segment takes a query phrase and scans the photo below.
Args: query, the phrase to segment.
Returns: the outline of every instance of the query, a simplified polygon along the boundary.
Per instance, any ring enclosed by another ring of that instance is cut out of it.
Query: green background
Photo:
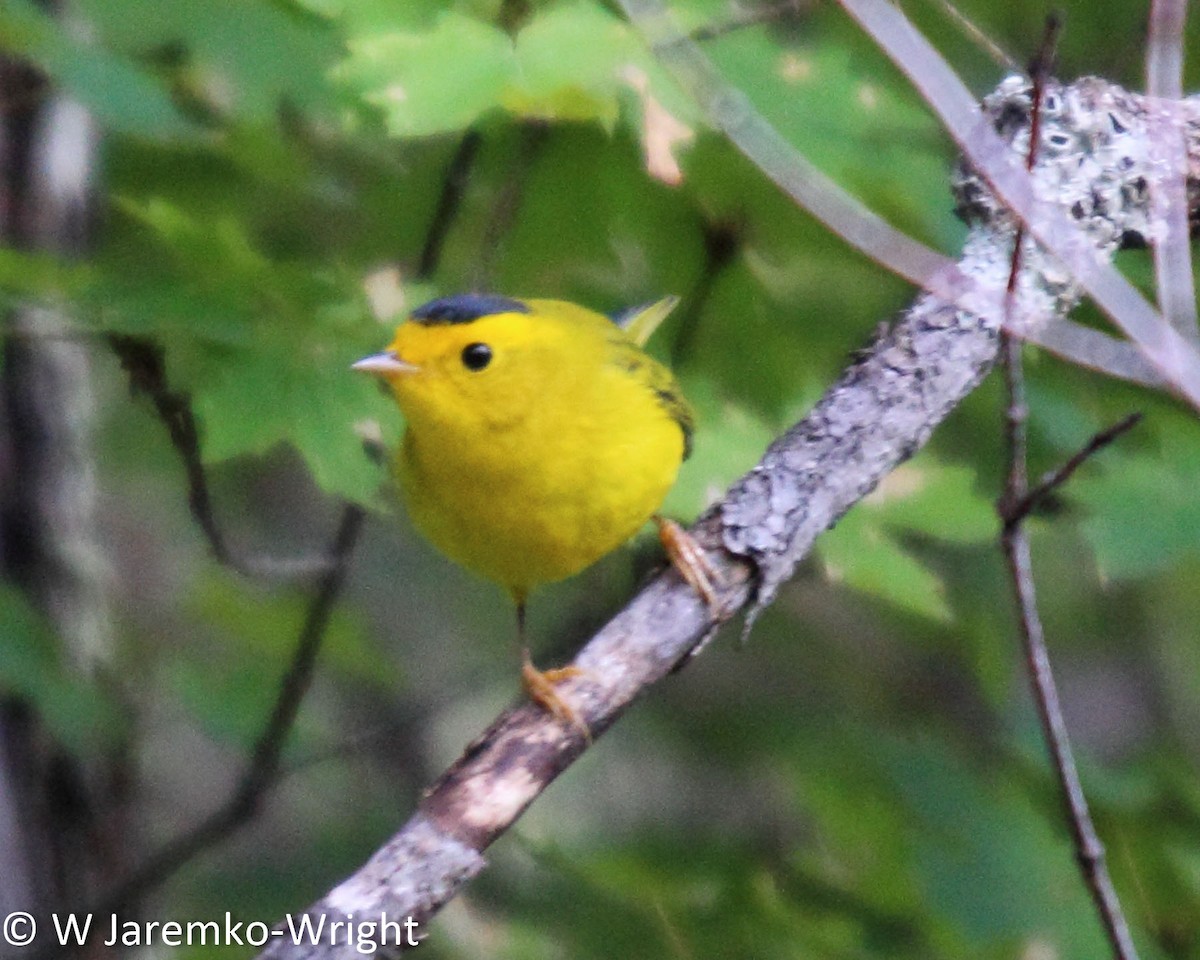
[[[119,698],[60,672],[52,634],[16,590],[1,592],[0,688],[32,699],[70,749],[85,755],[124,742],[137,761],[137,846],[144,852],[198,820],[232,782],[269,710],[305,610],[306,587],[252,583],[214,564],[188,515],[179,464],[148,404],[133,399],[101,332],[138,333],[163,345],[172,386],[191,394],[223,528],[241,552],[282,556],[320,551],[346,498],[370,506],[369,523],[285,760],[286,774],[261,815],[231,840],[197,858],[155,893],[146,914],[163,920],[238,915],[270,922],[315,900],[354,869],[405,820],[423,789],[518,691],[511,606],[501,591],[457,569],[415,536],[356,430],[371,421],[394,443],[403,428],[393,407],[348,364],[385,344],[398,317],[371,310],[366,279],[408,310],[432,296],[472,289],[568,298],[608,312],[675,292],[684,301],[650,346],[674,367],[699,416],[695,448],[666,509],[690,519],[752,464],[913,293],[797,209],[704,123],[611,5],[587,0],[541,3],[328,0],[89,0],[77,4],[94,37],[78,41],[24,0],[0,7],[0,47],[38,63],[104,125],[100,223],[94,251],[77,265],[0,249],[0,290],[6,301],[65,299],[94,363],[103,552],[117,616]],[[994,376],[953,414],[925,449],[828,533],[742,647],[735,627],[627,715],[491,850],[492,867],[436,920],[421,957],[601,958],[848,957],[1095,958],[1109,951],[1077,870],[1028,695],[992,508],[1003,478],[1002,391]],[[1200,957],[1200,555],[1200,425],[1173,401],[1031,354],[1031,471],[1048,470],[1125,412],[1144,410],[1144,423],[1089,463],[1031,528],[1042,610],[1086,789],[1143,957]],[[817,165],[895,225],[953,256],[964,234],[946,185],[955,154],[927,108],[836,5],[799,2],[749,25],[732,21],[763,8],[705,1],[678,6],[726,78]],[[659,561],[650,536],[533,598],[530,635],[539,663],[566,658]],[[1119,0],[1066,2],[1058,75],[1098,74],[1140,89],[1146,5]],[[648,175],[641,144],[645,105],[624,71],[631,64],[693,137],[677,149],[683,182],[670,185]],[[1019,63],[1035,52],[1047,7],[1027,0],[971,0],[961,8]],[[980,96],[1006,72],[931,3],[908,11]],[[449,166],[467,134],[477,145],[434,269],[419,270]],[[1124,253],[1121,267],[1144,286],[1150,258]]]

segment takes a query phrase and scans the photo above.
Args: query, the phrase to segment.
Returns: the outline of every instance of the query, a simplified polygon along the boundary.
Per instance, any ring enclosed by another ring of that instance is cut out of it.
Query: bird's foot
[[[527,650],[523,650],[521,676],[523,686],[529,698],[561,722],[571,727],[581,734],[587,742],[591,741],[590,731],[579,713],[561,697],[555,688],[558,683],[583,675],[584,671],[574,666],[555,668],[543,671],[536,668],[531,661]]]
[[[712,564],[699,544],[681,525],[670,519],[657,515],[653,518],[657,526],[660,540],[671,563],[687,583],[692,586],[705,602],[712,614],[719,620],[725,620],[729,615],[717,594],[717,586],[724,586],[723,576]]]

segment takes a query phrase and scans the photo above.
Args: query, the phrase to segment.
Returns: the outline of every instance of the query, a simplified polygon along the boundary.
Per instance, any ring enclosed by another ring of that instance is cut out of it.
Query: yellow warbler
[[[471,294],[439,298],[413,311],[384,352],[360,360],[353,368],[377,375],[387,383],[406,420],[406,433],[394,465],[413,523],[448,557],[506,588],[516,602],[523,657],[523,678],[530,695],[561,718],[581,727],[576,714],[555,694],[552,684],[576,672],[571,669],[541,673],[532,667],[523,643],[525,602],[533,587],[573,575],[624,543],[658,510],[690,448],[693,416],[670,371],[641,350],[640,346],[677,301],[671,297],[632,313],[623,325],[570,302]],[[679,552],[693,549],[680,528],[659,519],[665,545],[687,578],[713,602],[703,567]]]

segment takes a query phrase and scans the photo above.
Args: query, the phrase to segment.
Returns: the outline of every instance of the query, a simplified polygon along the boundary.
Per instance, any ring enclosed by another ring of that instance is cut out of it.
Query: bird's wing
[[[634,343],[619,334],[614,334],[608,341],[610,351],[609,361],[648,389],[662,408],[681,430],[684,443],[684,459],[690,456],[695,422],[692,411],[671,371],[644,352]]]
[[[668,296],[657,301],[629,308],[613,316],[612,320],[619,327],[639,346],[644,346],[653,333],[679,302],[680,298],[676,296]]]

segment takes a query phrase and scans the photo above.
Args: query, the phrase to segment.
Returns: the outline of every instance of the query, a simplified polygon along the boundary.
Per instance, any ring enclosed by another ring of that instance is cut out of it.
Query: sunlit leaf
[[[390,132],[402,136],[425,135],[461,129],[500,104],[506,85],[511,82],[516,69],[511,40],[502,30],[455,11],[443,12],[434,27],[425,31],[400,30],[357,37],[349,41],[349,57],[338,70],[339,78],[361,92],[365,100],[382,109]]]

